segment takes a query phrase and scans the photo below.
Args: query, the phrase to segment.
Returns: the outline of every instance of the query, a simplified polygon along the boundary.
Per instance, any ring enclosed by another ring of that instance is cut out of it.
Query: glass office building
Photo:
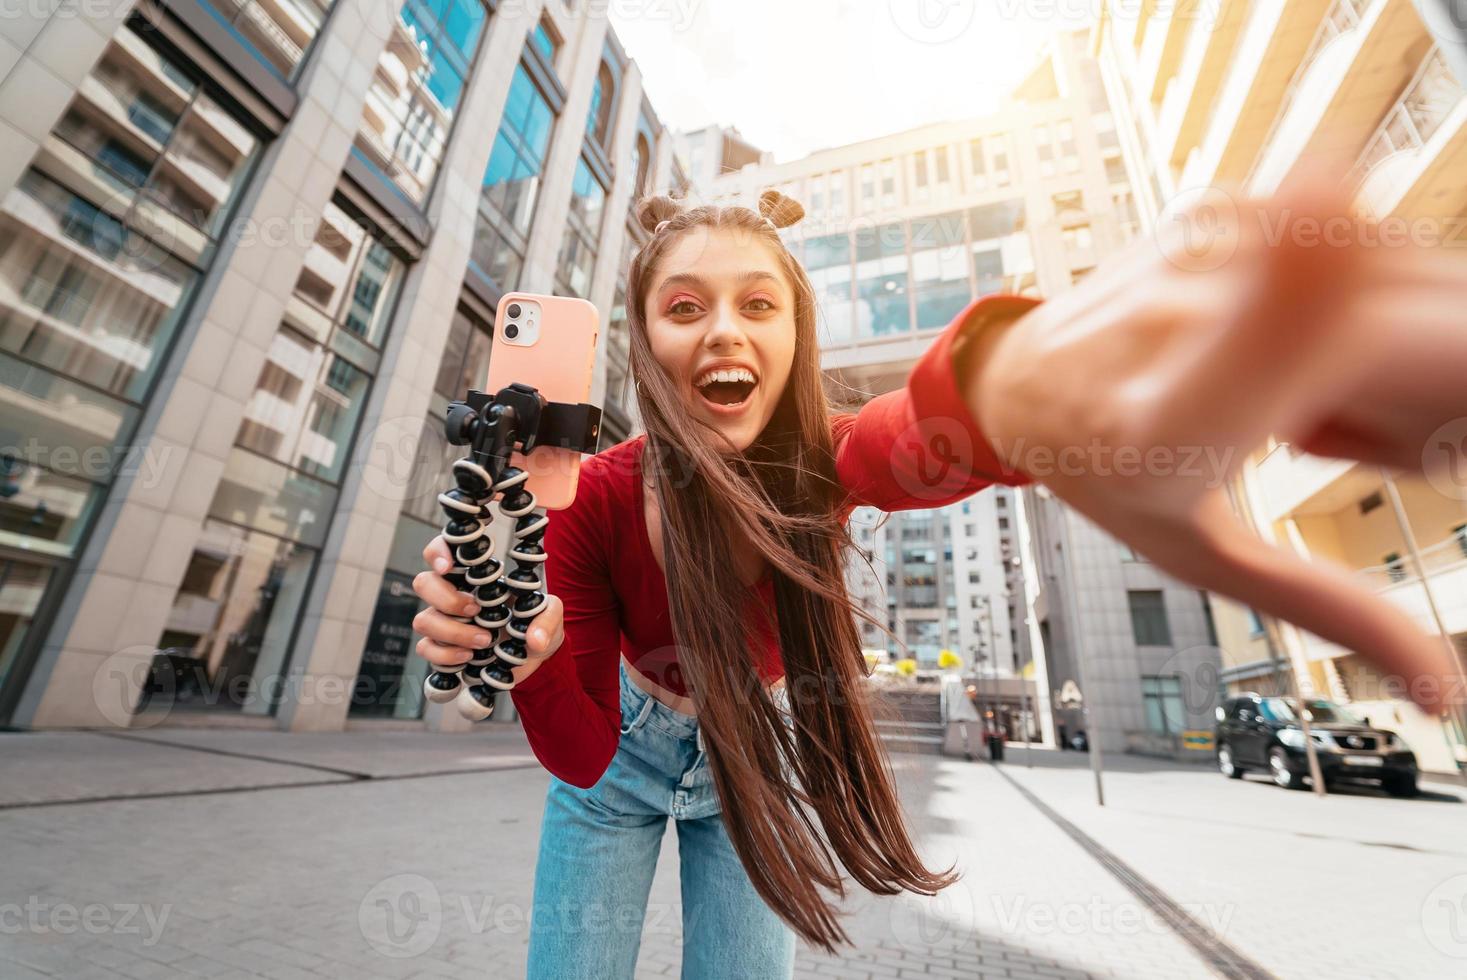
[[[404,1],[394,16],[372,16],[322,0],[286,5],[186,0],[138,8],[108,26],[79,15],[0,27],[22,58],[4,84],[40,84],[64,97],[32,100],[9,126],[25,136],[0,153],[0,654],[0,723],[21,727],[163,724],[230,717],[235,723],[324,731],[377,720],[452,728],[459,720],[422,702],[422,662],[413,655],[411,577],[441,519],[434,498],[454,453],[441,432],[445,405],[485,378],[497,299],[508,289],[581,295],[600,307],[605,341],[592,398],[604,404],[608,440],[628,434],[623,262],[638,242],[628,214],[638,193],[686,188],[663,128],[604,15],[541,2],[503,6],[493,0]]]

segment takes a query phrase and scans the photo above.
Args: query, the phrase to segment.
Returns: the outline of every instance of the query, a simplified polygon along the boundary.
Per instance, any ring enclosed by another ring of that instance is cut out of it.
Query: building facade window
[[[530,34],[530,42],[540,53],[548,64],[553,66],[561,44],[558,31],[542,17]]]
[[[304,61],[304,58],[335,0],[300,0],[283,4],[258,0],[233,0],[217,3],[205,1],[206,5],[214,16],[230,25],[236,35],[245,41],[252,54],[273,73],[288,81],[292,80]]]
[[[414,203],[421,205],[427,197],[437,173],[468,74],[489,16],[482,0],[404,0],[371,80],[354,148]]]
[[[911,221],[912,258],[911,265],[917,329],[937,328],[948,324],[969,302],[971,294],[965,243],[964,216],[959,210]]]
[[[1179,735],[1186,729],[1186,718],[1182,699],[1180,678],[1173,676],[1142,676],[1141,681],[1144,712],[1148,731],[1162,736]]]
[[[1172,639],[1164,602],[1164,593],[1159,590],[1131,590],[1127,594],[1134,641],[1138,646],[1171,646]]]
[[[911,323],[909,308],[907,243],[905,226],[900,222],[858,229],[855,234],[856,268],[856,333],[858,337],[878,337],[909,331]]]
[[[199,279],[211,264],[233,204],[257,157],[259,145],[245,124],[207,91],[187,66],[152,47],[144,37],[126,26],[118,30],[26,172],[0,203],[0,393],[6,406],[0,420],[0,559],[0,685],[13,693],[25,678],[13,670],[34,655],[40,638],[31,631],[82,546],[85,533],[120,468],[128,462],[127,447]]]
[[[601,62],[593,88],[586,126],[587,135],[594,139],[603,149],[609,149],[612,122],[618,95],[620,73],[613,58],[607,54]]]
[[[573,187],[567,224],[563,237],[558,264],[557,283],[564,292],[584,299],[590,295],[602,219],[605,211],[606,191],[583,156],[578,159],[573,181]]]
[[[299,613],[338,498],[340,486],[405,269],[379,239],[335,204],[328,205],[272,343],[206,518],[202,534],[158,644],[179,675],[192,678],[190,691],[177,697],[177,707],[197,706],[262,715],[272,713],[279,702]]]
[[[502,290],[511,290],[518,285],[548,145],[555,117],[548,101],[532,80],[522,63],[516,67],[499,128],[483,180],[471,259]]]
[[[824,327],[829,343],[849,342],[854,336],[854,315],[852,291],[852,256],[849,234],[841,233],[807,239],[804,243],[804,264],[815,294],[818,309],[823,313]]]

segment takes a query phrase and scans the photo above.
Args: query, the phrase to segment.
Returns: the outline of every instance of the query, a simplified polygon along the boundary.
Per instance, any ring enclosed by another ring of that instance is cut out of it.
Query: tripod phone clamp
[[[549,603],[543,571],[547,556],[542,542],[550,519],[526,485],[530,473],[512,464],[512,455],[549,447],[593,453],[599,437],[601,409],[591,405],[548,402],[535,387],[515,382],[492,395],[472,389],[463,401],[449,403],[444,430],[449,444],[469,446],[469,454],[452,465],[455,486],[439,494],[438,500],[448,518],[442,533],[453,552],[455,565],[444,575],[459,591],[471,593],[480,608],[473,617],[453,617],[488,630],[495,639],[489,646],[471,652],[468,662],[436,668],[424,681],[425,696],[436,703],[455,701],[461,713],[476,721],[492,715],[496,692],[514,687],[511,669],[529,659],[525,641],[530,623]],[[492,503],[497,501],[499,514],[514,520],[513,540],[508,553],[515,566],[511,571],[494,554]]]

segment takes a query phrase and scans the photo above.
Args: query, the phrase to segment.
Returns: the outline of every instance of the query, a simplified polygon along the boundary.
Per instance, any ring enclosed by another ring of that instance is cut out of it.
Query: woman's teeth
[[[753,375],[748,369],[740,368],[720,369],[704,372],[696,382],[697,387],[701,388],[715,382],[745,382],[752,385],[756,380]]]
[[[731,407],[741,404],[749,398],[757,383],[752,372],[744,368],[729,368],[706,371],[698,377],[695,386],[704,399],[714,404]]]

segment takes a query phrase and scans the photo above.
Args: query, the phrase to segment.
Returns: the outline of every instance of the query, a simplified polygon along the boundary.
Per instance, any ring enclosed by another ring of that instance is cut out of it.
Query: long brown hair
[[[870,892],[932,894],[959,879],[954,871],[933,872],[924,865],[911,842],[888,759],[875,731],[855,615],[842,572],[850,538],[844,526],[847,498],[836,478],[829,408],[818,363],[815,296],[806,274],[776,232],[803,217],[801,205],[775,191],[765,191],[759,209],[704,206],[686,209],[668,197],[651,198],[638,205],[638,220],[653,236],[632,261],[628,283],[630,362],[647,439],[642,462],[653,478],[663,531],[663,553],[678,661],[691,690],[729,836],[758,893],[805,941],[829,950],[848,940],[830,897],[846,894],[841,867]],[[654,358],[647,335],[647,293],[658,262],[683,233],[696,227],[736,234],[752,245],[768,246],[795,292],[796,346],[791,374],[768,426],[748,450],[735,454],[686,409],[679,387]],[[760,680],[759,610],[730,557],[737,541],[750,542],[771,567],[790,725]]]

